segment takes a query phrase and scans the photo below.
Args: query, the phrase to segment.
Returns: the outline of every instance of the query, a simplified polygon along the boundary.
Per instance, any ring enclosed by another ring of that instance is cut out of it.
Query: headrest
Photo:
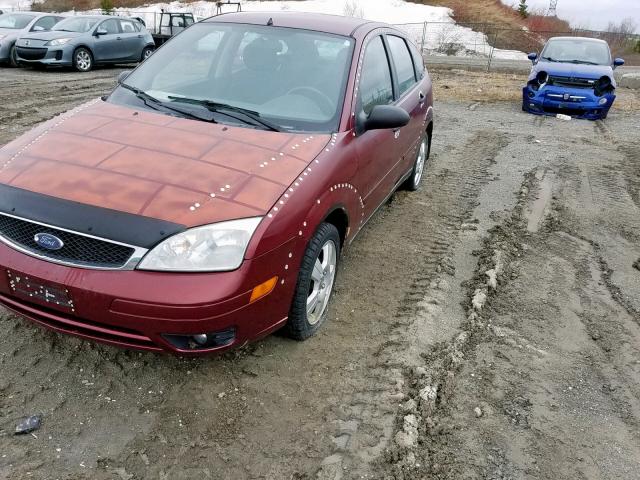
[[[260,37],[247,45],[244,50],[243,55],[243,61],[248,69],[258,71],[273,71],[277,69],[279,63],[278,54],[282,48],[280,41],[269,39],[264,37]]]

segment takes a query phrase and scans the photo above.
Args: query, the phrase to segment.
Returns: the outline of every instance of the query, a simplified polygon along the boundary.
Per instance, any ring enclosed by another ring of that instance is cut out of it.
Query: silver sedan
[[[96,64],[139,62],[151,55],[154,49],[153,37],[139,21],[130,18],[107,16],[75,16],[64,19],[48,32],[38,33],[30,33],[19,38],[16,45],[18,63],[22,65],[45,66],[71,66],[81,72],[90,71]]]
[[[15,43],[20,36],[31,33],[45,32],[49,30],[60,21],[64,17],[48,13],[30,12],[13,12],[9,13],[0,14],[0,63],[16,66],[17,59]]]

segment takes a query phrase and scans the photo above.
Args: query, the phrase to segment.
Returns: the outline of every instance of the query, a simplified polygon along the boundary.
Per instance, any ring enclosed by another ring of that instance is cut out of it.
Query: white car
[[[32,12],[28,11],[26,12],[13,12],[0,14],[0,63],[13,66],[17,66],[17,59],[15,43],[18,38],[28,32],[43,32],[48,31],[65,17],[48,13]]]

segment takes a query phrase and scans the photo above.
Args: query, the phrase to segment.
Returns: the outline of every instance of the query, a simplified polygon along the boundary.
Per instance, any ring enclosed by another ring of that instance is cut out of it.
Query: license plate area
[[[7,271],[9,286],[12,292],[18,297],[45,305],[56,307],[73,312],[76,310],[72,299],[67,289],[62,286],[43,282],[15,272]]]

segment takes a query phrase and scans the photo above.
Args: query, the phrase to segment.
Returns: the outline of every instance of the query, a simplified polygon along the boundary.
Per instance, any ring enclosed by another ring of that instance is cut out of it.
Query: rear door
[[[119,19],[120,24],[122,49],[123,59],[138,61],[141,59],[142,49],[145,47],[142,32],[138,31],[134,22],[127,19]]]
[[[358,163],[358,170],[354,181],[359,191],[363,193],[363,201],[365,205],[365,213],[367,217],[382,203],[391,190],[391,185],[394,181],[390,175],[400,157],[395,137],[397,133],[392,130],[370,130],[359,135],[355,140]],[[386,105],[394,103],[394,88],[387,48],[381,35],[377,35],[370,40],[365,47],[365,51],[358,94],[356,102],[356,116],[369,115],[375,105]]]
[[[402,108],[410,114],[411,119],[409,124],[398,131],[396,140],[401,158],[393,174],[398,178],[411,169],[417,156],[419,143],[424,133],[424,120],[426,112],[426,97],[418,81],[418,70],[415,66],[409,46],[403,37],[390,34],[385,35],[392,61],[391,63],[397,95],[396,105]]]
[[[115,18],[104,21],[98,25],[96,31],[101,30],[105,31],[105,34],[98,36],[94,36],[94,51],[95,61],[100,62],[108,62],[120,60],[126,58],[124,52],[125,48],[121,36],[119,20]]]

